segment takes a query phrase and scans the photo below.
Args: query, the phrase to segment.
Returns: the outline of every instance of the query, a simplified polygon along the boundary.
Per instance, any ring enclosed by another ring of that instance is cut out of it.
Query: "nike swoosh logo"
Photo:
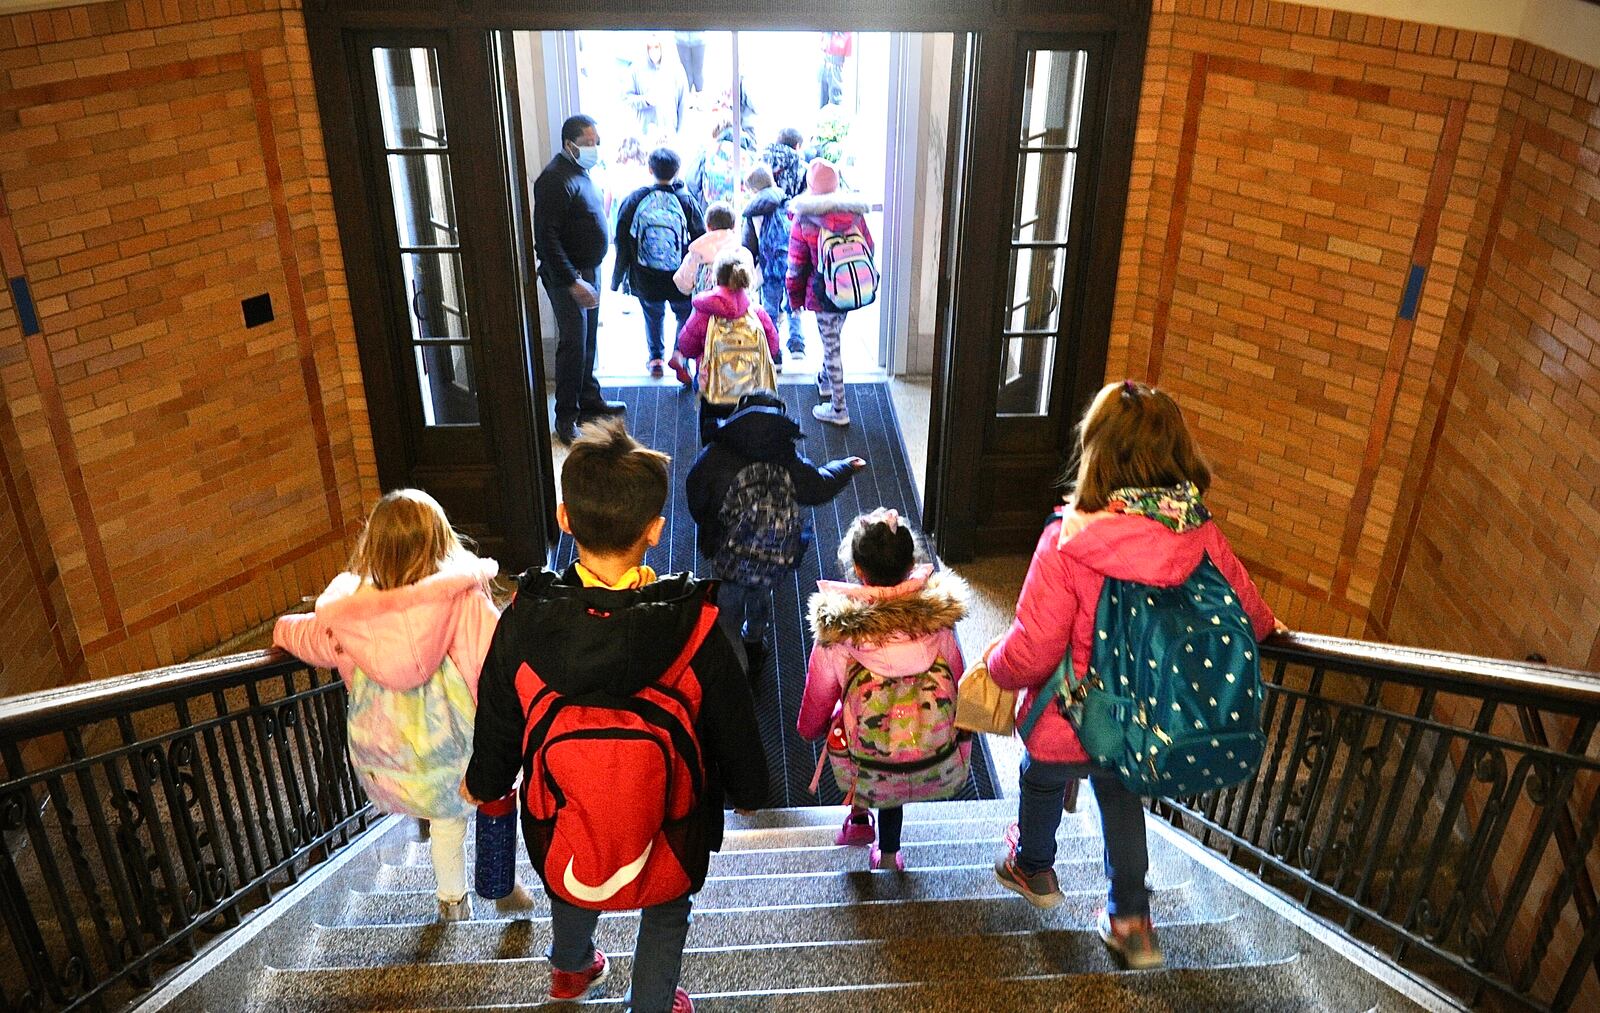
[[[637,878],[644,867],[653,849],[653,839],[638,858],[619,869],[600,886],[589,886],[577,878],[574,872],[574,859],[570,858],[563,876],[563,884],[570,895],[579,900],[591,903],[599,903],[608,900]]]

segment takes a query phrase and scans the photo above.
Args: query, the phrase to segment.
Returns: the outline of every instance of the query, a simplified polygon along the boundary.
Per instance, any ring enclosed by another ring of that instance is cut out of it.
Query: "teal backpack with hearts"
[[[1087,680],[1075,676],[1070,650],[1017,729],[1025,739],[1050,704],[1060,706],[1076,727],[1081,744],[1093,762],[1115,772],[1129,790],[1142,796],[1186,797],[1231,786],[1252,777],[1266,746],[1260,719],[1262,692],[1258,650],[1249,619],[1231,585],[1207,555],[1183,583],[1170,588],[1106,577],[1097,608],[1094,639]]]

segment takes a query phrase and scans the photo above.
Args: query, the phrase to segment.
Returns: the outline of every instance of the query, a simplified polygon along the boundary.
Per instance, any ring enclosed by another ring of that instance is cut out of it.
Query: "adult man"
[[[624,412],[625,404],[604,400],[594,375],[599,317],[598,268],[607,252],[608,240],[604,202],[588,171],[599,161],[599,137],[595,119],[578,113],[564,121],[561,133],[562,150],[544,168],[534,185],[534,231],[539,273],[551,302],[558,329],[555,369],[555,438],[564,444],[571,443],[581,422]]]
[[[644,60],[635,60],[629,69],[628,86],[622,98],[636,111],[641,136],[650,137],[658,131],[664,131],[674,137],[681,131],[688,85],[683,69],[675,64],[665,62],[662,37],[652,34],[646,42]]]
[[[612,278],[612,289],[622,288],[638,297],[644,313],[648,351],[647,367],[652,377],[662,377],[664,370],[664,318],[666,305],[671,305],[680,332],[692,311],[690,299],[677,289],[672,277],[681,264],[688,244],[706,232],[699,207],[676,177],[681,163],[678,154],[665,146],[650,153],[648,162],[656,184],[638,188],[623,201],[618,213],[615,243],[617,253]]]

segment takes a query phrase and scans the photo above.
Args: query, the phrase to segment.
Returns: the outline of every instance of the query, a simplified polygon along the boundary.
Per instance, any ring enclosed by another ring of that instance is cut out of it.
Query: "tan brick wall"
[[[90,675],[112,674],[177,661],[242,631],[317,591],[341,562],[350,536],[377,485],[299,5],[260,0],[101,3],[0,19],[0,244],[7,275],[28,278],[41,332],[25,336],[11,299],[0,300],[0,383],[18,444],[10,469],[26,476],[42,520],[40,572],[59,572],[72,650],[81,649]],[[246,330],[239,301],[269,293],[276,320]],[[41,683],[8,674],[2,692]]]
[[[1508,656],[1539,649],[1554,660],[1584,666],[1595,650],[1600,593],[1593,580],[1600,543],[1594,426],[1596,317],[1592,265],[1597,183],[1595,97],[1600,81],[1594,70],[1509,38],[1260,0],[1156,0],[1107,375],[1153,377],[1181,398],[1219,474],[1213,500],[1222,521],[1287,622],[1300,628]],[[1516,232],[1489,271],[1478,264],[1515,124],[1527,120],[1545,131],[1514,160],[1515,209],[1495,225]],[[1414,322],[1399,319],[1401,296],[1413,264],[1426,271]],[[1506,609],[1507,589],[1536,587],[1530,609]]]

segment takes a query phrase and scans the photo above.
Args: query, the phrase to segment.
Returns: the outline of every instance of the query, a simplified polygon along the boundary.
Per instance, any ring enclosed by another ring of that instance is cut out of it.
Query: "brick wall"
[[[0,17],[0,259],[6,278],[26,277],[37,311],[37,332],[27,334],[13,299],[0,300],[0,439],[10,513],[0,509],[0,561],[29,582],[0,605],[28,615],[27,663],[6,671],[0,692],[14,692],[77,676],[70,662],[96,677],[173,662],[227,639],[316,592],[337,567],[377,485],[299,5],[258,0],[145,0]],[[276,320],[246,330],[239,300],[262,293],[270,295]]]
[[[1156,378],[1184,403],[1219,474],[1213,499],[1223,522],[1287,622],[1300,628],[1508,656],[1539,650],[1555,661],[1584,666],[1596,650],[1600,599],[1591,579],[1600,550],[1600,471],[1594,439],[1596,318],[1593,275],[1597,182],[1595,105],[1600,79],[1591,69],[1511,38],[1258,0],[1158,0],[1152,26],[1108,373]],[[1423,277],[1412,320],[1399,315],[1413,270]],[[1538,589],[1529,609],[1505,609],[1507,588]],[[1490,234],[1511,235],[1486,266],[1478,256]],[[1508,165],[1512,199],[1501,197]]]

